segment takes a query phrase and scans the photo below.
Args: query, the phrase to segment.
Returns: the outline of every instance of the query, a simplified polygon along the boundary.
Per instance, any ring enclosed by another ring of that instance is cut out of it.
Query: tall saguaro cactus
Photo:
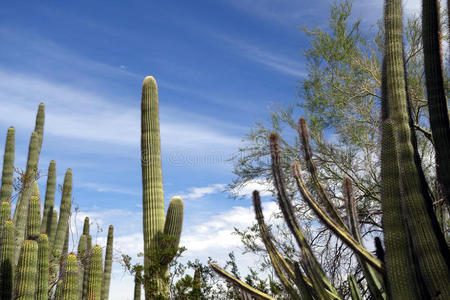
[[[102,284],[102,288],[101,299],[104,300],[108,300],[111,276],[112,265],[113,243],[113,231],[114,229],[112,225],[110,225],[108,230],[107,243],[105,257],[104,270]]]
[[[13,181],[14,166],[15,136],[15,130],[12,126],[8,130],[7,135],[3,163],[2,177],[2,181],[0,195],[0,202],[9,202],[11,197],[12,191],[13,185],[12,187]]]
[[[169,236],[168,238],[176,241],[170,245],[177,249],[182,225],[182,219],[183,215],[182,211],[183,203],[181,198],[177,197],[172,200],[169,206],[174,206],[168,210],[173,212],[165,221],[164,206],[164,199],[161,164],[161,157],[158,92],[157,84],[155,80],[152,76],[147,76],[143,82],[141,110],[141,154],[143,193],[143,218],[144,240],[144,286],[146,299],[151,299],[155,294],[164,298],[168,298],[169,294],[168,277],[168,264],[173,257],[165,258],[160,257],[162,245],[162,239],[166,239],[165,234]]]
[[[38,249],[38,243],[34,240],[25,240],[22,247],[19,258],[19,262],[17,267],[17,271],[15,284],[15,288],[14,299],[21,300],[34,300],[35,286],[37,271]]]
[[[43,216],[41,226],[41,232],[48,234],[50,234],[52,219],[52,214],[54,206],[55,189],[56,183],[56,163],[52,160],[49,165],[47,177],[47,182],[45,198]]]

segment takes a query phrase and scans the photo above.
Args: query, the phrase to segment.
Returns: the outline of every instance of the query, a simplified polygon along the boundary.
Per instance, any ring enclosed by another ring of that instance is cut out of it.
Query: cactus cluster
[[[41,102],[37,113],[35,129],[31,136],[25,173],[20,175],[19,180],[21,184],[14,212],[12,217],[11,204],[13,200],[14,163],[15,141],[15,131],[13,127],[8,128],[6,140],[2,175],[0,219],[0,299],[5,300],[19,299],[24,300],[108,300],[111,273],[113,241],[113,227],[109,226],[104,269],[102,265],[102,250],[99,246],[91,247],[92,239],[89,233],[89,218],[85,221],[83,234],[80,238],[77,255],[68,252],[69,244],[69,231],[72,197],[72,171],[68,169],[65,175],[59,214],[54,210],[56,177],[56,163],[51,161],[48,169],[47,184],[43,213],[41,218],[41,204],[39,188],[36,181],[38,172],[38,164],[44,133],[44,106]],[[83,287],[87,292],[83,294]]]
[[[183,202],[181,198],[176,196],[171,199],[166,217],[164,209],[164,198],[162,178],[160,137],[159,120],[158,88],[155,80],[151,75],[143,80],[141,110],[141,154],[143,197],[143,220],[144,242],[144,289],[146,299],[169,298],[169,277],[168,266],[177,251],[181,233],[183,217]]]

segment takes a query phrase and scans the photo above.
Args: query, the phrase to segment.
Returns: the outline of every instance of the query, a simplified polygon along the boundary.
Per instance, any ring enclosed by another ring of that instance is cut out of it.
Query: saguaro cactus
[[[72,172],[70,168],[66,171],[63,188],[63,193],[62,197],[58,224],[54,240],[52,243],[53,249],[55,252],[60,254],[62,252],[65,240],[66,233],[68,229],[69,224],[68,223],[70,214],[72,197]]]
[[[157,83],[153,77],[149,76],[143,81],[141,112],[141,156],[143,192],[143,217],[144,239],[144,286],[146,299],[151,299],[156,294],[161,297],[168,298],[169,294],[168,277],[168,264],[173,257],[160,257],[162,243],[161,240],[165,232],[176,241],[171,245],[177,248],[182,225],[182,211],[183,203],[180,197],[172,199],[169,210],[176,212],[165,220],[164,209],[164,198],[162,178],[161,161],[160,133],[159,124],[159,108]]]

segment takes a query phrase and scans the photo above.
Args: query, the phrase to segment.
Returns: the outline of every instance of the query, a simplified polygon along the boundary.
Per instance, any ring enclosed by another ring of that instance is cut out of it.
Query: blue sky
[[[182,195],[185,201],[185,219],[182,244],[188,248],[186,259],[200,258],[204,262],[209,255],[223,263],[229,250],[240,253],[238,239],[230,234],[234,226],[245,227],[254,221],[249,199],[233,200],[222,190],[233,178],[231,164],[225,160],[236,152],[242,138],[254,122],[267,118],[268,110],[273,103],[290,103],[296,101],[296,84],[305,74],[304,60],[298,53],[308,47],[308,41],[298,26],[326,28],[330,1],[243,0],[194,1],[49,1],[5,1],[0,4],[0,141],[3,152],[7,127],[13,125],[16,129],[16,166],[24,168],[28,141],[34,124],[34,117],[39,101],[46,104],[45,136],[39,168],[45,173],[52,158],[57,162],[58,183],[62,183],[65,170],[72,167],[74,179],[74,200],[81,209],[74,221],[79,221],[87,215],[106,230],[108,224],[115,224],[116,249],[132,255],[142,250],[141,209],[140,130],[140,98],[142,81],[146,75],[155,76],[159,86],[164,186],[167,200],[174,195]],[[367,29],[381,16],[381,1],[359,0],[354,6],[354,17],[364,17],[363,26]],[[131,299],[133,287],[130,279],[115,265],[110,299]],[[253,258],[239,255],[238,262],[243,266],[251,264]],[[267,196],[265,207],[267,214],[277,209]],[[416,9],[419,3],[415,1],[404,2],[407,9]],[[259,183],[252,183],[241,193],[249,194]],[[98,244],[105,244],[103,231],[96,235]],[[45,177],[38,182],[44,192]]]

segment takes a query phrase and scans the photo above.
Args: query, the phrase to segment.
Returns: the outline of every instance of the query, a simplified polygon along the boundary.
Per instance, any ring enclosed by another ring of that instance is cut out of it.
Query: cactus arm
[[[281,282],[288,292],[290,296],[296,299],[303,299],[297,293],[288,278],[293,279],[302,295],[306,292],[301,289],[302,286],[298,286],[295,280],[295,275],[291,267],[278,251],[273,243],[268,229],[264,221],[264,216],[262,211],[261,204],[260,196],[258,191],[253,191],[253,202],[255,214],[259,229],[259,232],[268,253],[274,269],[277,275]]]
[[[107,243],[105,254],[104,272],[103,275],[102,287],[101,300],[108,300],[111,277],[112,262],[113,250],[113,230],[114,230],[112,225],[110,225],[108,230]]]
[[[179,196],[175,196],[170,201],[166,217],[164,229],[164,237],[165,241],[161,248],[167,250],[167,254],[160,258],[160,263],[164,265],[170,263],[170,262],[176,254],[178,247],[182,230],[183,214],[184,205],[183,201]]]
[[[49,233],[48,238],[49,236],[49,241],[51,248],[52,246],[52,240],[53,242],[56,235],[56,232],[58,220],[58,214],[56,210],[54,210],[52,211],[51,220],[51,225],[49,229],[48,228]]]
[[[27,239],[38,239],[39,235],[40,227],[40,194],[38,184],[34,180],[32,188],[32,194],[29,202],[28,213],[28,218],[27,222],[26,235]]]
[[[312,300],[314,299],[313,295],[312,286],[310,287],[305,279],[305,276],[303,275],[298,262],[294,262],[294,266],[295,278],[296,284],[300,291],[302,296],[302,299],[307,300]]]
[[[78,300],[78,263],[76,255],[73,254],[69,254],[66,259],[66,266],[65,270],[66,272],[63,284],[62,300]]]
[[[10,220],[11,216],[11,206],[10,202],[5,202],[2,202],[0,206],[0,248],[1,246],[1,239],[3,232],[2,227],[3,229],[4,223],[5,221]]]
[[[322,210],[312,198],[305,185],[302,177],[300,167],[298,163],[294,162],[292,165],[292,171],[293,175],[296,180],[298,188],[303,198],[324,224],[336,234],[340,238],[353,250],[375,268],[378,272],[383,272],[384,267],[382,262],[375,257],[368,251],[357,242],[354,238],[344,231]]]
[[[402,9],[400,0],[386,1],[385,30],[385,49],[387,94],[390,116],[393,122],[398,145],[399,168],[402,187],[402,194],[405,204],[408,225],[412,238],[412,247],[415,252],[421,274],[426,287],[431,295],[439,295],[443,298],[450,298],[450,254],[443,235],[439,228],[436,216],[427,208],[430,204],[426,202],[421,185],[420,177],[414,161],[414,152],[411,142],[411,134],[408,122],[403,55],[402,26]]]
[[[2,242],[0,254],[0,299],[8,300],[12,300],[13,290],[13,286],[15,275],[14,252],[15,254],[15,238],[14,233],[15,231],[13,222],[11,220],[7,220],[3,222],[2,231]]]
[[[445,94],[442,52],[441,52],[439,4],[437,0],[422,0],[422,35],[424,58],[424,64],[430,125],[432,132],[436,155],[436,161],[438,177],[443,189],[448,206],[450,204],[450,130],[450,126],[448,104]]]
[[[281,149],[280,150],[278,135],[275,133],[271,133],[269,138],[270,142],[270,151],[272,163],[272,171],[275,187],[277,191],[278,201],[281,210],[285,220],[299,247],[303,255],[310,259],[315,270],[318,270],[321,278],[325,279],[326,277],[325,273],[313,253],[303,234],[300,226],[295,216],[292,204],[287,194],[285,183],[284,174],[281,167],[281,159],[280,155]],[[323,283],[327,284],[327,289],[333,293],[337,294],[334,287],[327,280],[323,280]]]
[[[53,243],[52,241],[53,250],[57,255],[57,256],[61,254],[64,245],[66,233],[69,225],[68,223],[71,209],[72,195],[72,173],[71,169],[68,169],[65,175],[62,198],[61,202],[59,218],[58,224]]]
[[[254,288],[240,280],[235,277],[226,271],[215,264],[211,263],[210,262],[210,267],[220,276],[240,289],[249,294],[256,299],[261,300],[275,300],[275,298],[271,297],[271,296],[260,291]]]
[[[102,273],[103,275],[102,266],[102,249],[98,246],[94,246],[92,249],[89,269],[88,272],[87,288],[87,292],[86,299],[89,300],[101,300],[101,295]]]
[[[88,255],[87,250],[87,235],[83,234],[84,235],[81,235],[79,240],[77,252],[78,259],[80,260],[80,267],[78,273],[79,281],[78,288],[79,290],[78,295],[78,299],[84,299],[82,298],[83,292],[83,280],[87,264],[86,263]]]
[[[25,231],[27,219],[28,209],[29,200],[31,196],[31,188],[32,184],[35,179],[36,175],[37,165],[39,155],[38,154],[38,134],[35,132],[33,132],[30,139],[27,162],[25,176],[23,181],[22,186],[16,206],[14,213],[13,220],[15,225],[16,235],[16,262],[17,262],[20,249],[24,240],[25,236]]]
[[[361,295],[356,281],[353,275],[349,273],[348,278],[348,282],[351,294],[351,299],[354,300],[362,300],[362,296]]]
[[[43,216],[40,231],[49,235],[51,226],[52,218],[52,214],[54,206],[55,189],[56,183],[56,163],[52,160],[49,165],[47,177],[47,181],[45,197],[44,206]]]
[[[89,217],[85,217],[83,227],[83,232],[82,234],[87,236],[88,235],[90,234],[90,224]]]
[[[346,177],[343,181],[343,192],[347,214],[347,222],[349,225],[351,233],[357,242],[362,245],[362,241],[359,229],[359,224],[357,214],[355,199],[353,192],[352,182],[350,178]],[[359,263],[362,269],[369,289],[372,295],[376,299],[386,299],[387,295],[384,291],[383,283],[379,280],[384,275],[377,272],[363,259],[357,258]]]
[[[303,153],[307,168],[315,185],[317,189],[321,206],[325,208],[325,210],[328,214],[335,222],[338,225],[344,230],[350,232],[347,227],[330,198],[320,181],[317,173],[317,169],[312,158],[312,152],[311,147],[309,141],[309,129],[306,122],[305,118],[300,118],[298,124],[298,133],[301,141]]]
[[[15,129],[9,126],[6,139],[4,156],[3,160],[2,179],[0,194],[0,202],[10,202],[12,193],[13,185],[14,166],[15,146]]]
[[[410,254],[410,247],[407,229],[402,211],[398,158],[392,121],[383,121],[381,160],[381,195],[383,215],[382,221],[384,233],[384,240],[386,248],[385,259],[387,282],[396,284],[389,284],[388,287],[390,296],[394,299],[418,299],[416,292],[416,285],[410,267],[413,263]]]
[[[44,133],[45,113],[45,107],[44,103],[40,103],[38,107],[38,111],[36,116],[35,127],[34,131],[38,134],[38,155],[39,155],[41,151]]]
[[[48,238],[46,234],[40,234],[37,242],[38,244],[38,260],[37,271],[36,292],[36,296],[35,300],[48,300],[49,278],[49,243]]]
[[[37,270],[38,248],[38,243],[34,240],[24,240],[22,248],[20,252],[15,281],[15,286],[14,299],[21,300],[34,300],[34,296],[36,284]]]

